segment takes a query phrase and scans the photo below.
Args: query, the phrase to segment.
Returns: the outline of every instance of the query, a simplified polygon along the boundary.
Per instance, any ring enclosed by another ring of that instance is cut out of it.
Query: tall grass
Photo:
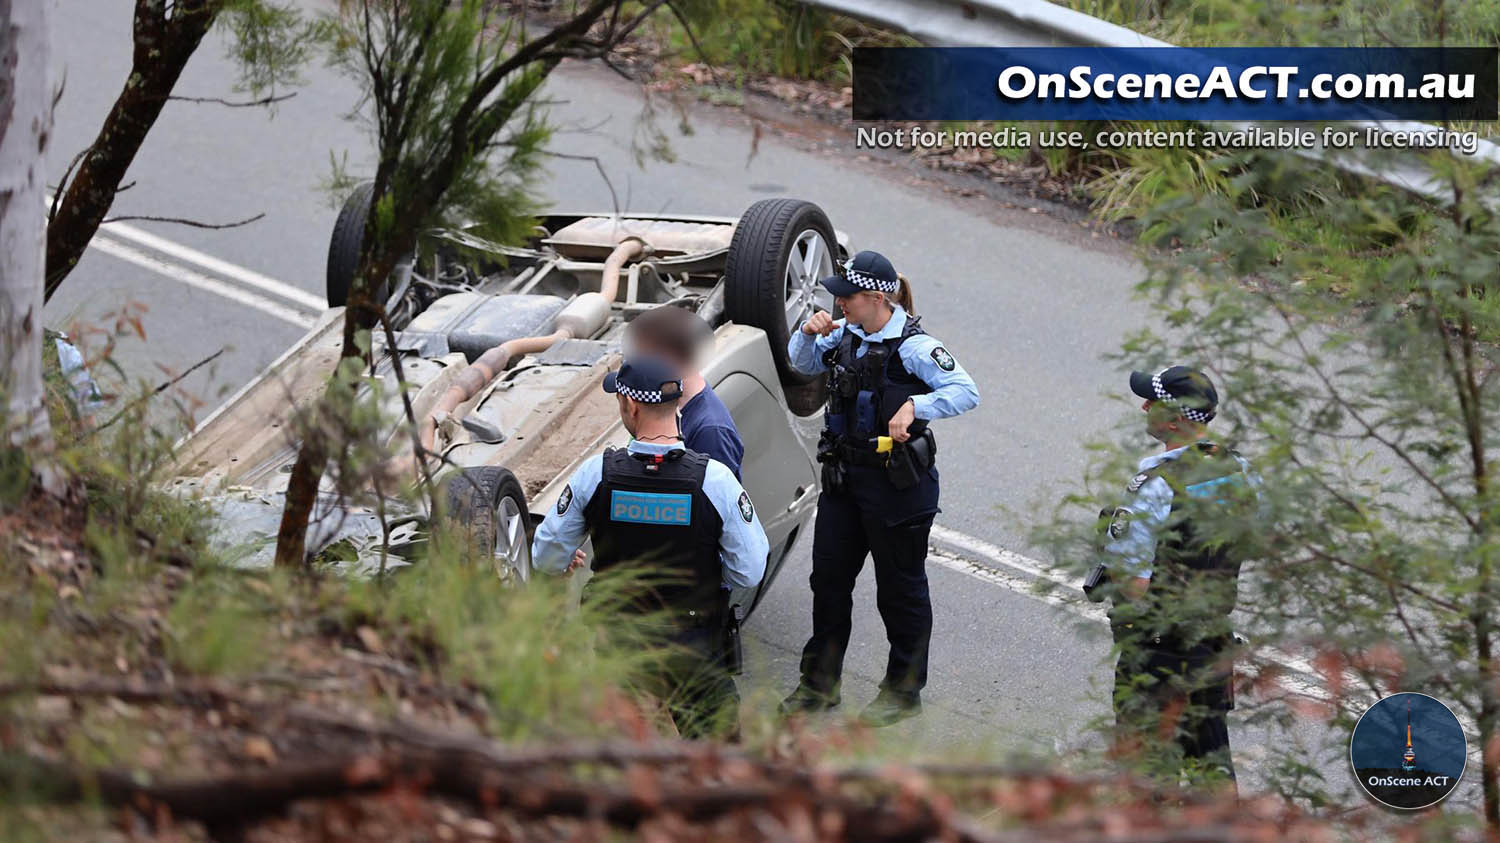
[[[916,44],[911,39],[792,0],[687,0],[677,5],[688,25],[671,13],[660,15],[656,21],[657,30],[680,56],[702,60],[736,75],[741,83],[747,75],[767,74],[794,79],[812,79],[847,84],[851,76],[850,53],[855,46],[903,46]]]

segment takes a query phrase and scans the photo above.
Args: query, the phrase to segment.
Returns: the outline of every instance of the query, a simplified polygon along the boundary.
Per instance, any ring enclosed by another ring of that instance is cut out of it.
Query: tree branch
[[[269,95],[260,99],[248,101],[231,101],[223,98],[203,97],[194,97],[171,95],[165,98],[169,101],[196,103],[216,104],[233,108],[260,107],[285,101],[297,96],[297,91],[281,95]]]
[[[1380,434],[1343,396],[1334,386],[1321,367],[1310,362],[1313,356],[1284,308],[1271,295],[1262,296],[1282,318],[1303,355],[1304,363],[1318,378],[1327,390],[1330,398],[1354,419],[1366,432],[1369,437],[1385,447],[1404,463],[1456,513],[1477,533],[1481,532],[1480,525],[1464,507],[1426,471],[1419,466],[1405,449]]]
[[[175,377],[161,384],[149,393],[139,397],[119,410],[107,420],[89,431],[88,436],[91,437],[112,425],[134,408],[146,402],[180,382],[202,367],[216,359],[224,353],[226,348],[222,347],[210,355],[194,364]]]
[[[182,218],[141,215],[128,215],[106,218],[101,221],[101,225],[117,222],[132,221],[146,221],[170,223],[203,229],[220,230],[241,227],[260,220],[266,216],[264,211],[251,217],[230,223],[216,224]]]

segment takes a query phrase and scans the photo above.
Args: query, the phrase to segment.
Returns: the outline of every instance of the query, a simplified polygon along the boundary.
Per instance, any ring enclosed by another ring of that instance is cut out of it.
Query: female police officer
[[[874,557],[878,604],[891,649],[879,696],[860,714],[870,725],[887,725],[921,712],[919,693],[925,683],[932,618],[925,567],[929,528],[938,509],[938,475],[934,462],[936,446],[928,421],[959,415],[980,401],[974,382],[937,339],[925,333],[912,313],[909,287],[883,255],[865,250],[843,265],[844,273],[820,281],[835,297],[846,318],[835,322],[827,312],[815,312],[790,339],[788,352],[794,366],[807,374],[829,371],[829,398],[818,458],[824,465],[813,547],[813,632],[803,651],[800,686],[782,703],[782,714],[829,709],[839,703],[839,680],[851,629],[852,591],[867,554]]]

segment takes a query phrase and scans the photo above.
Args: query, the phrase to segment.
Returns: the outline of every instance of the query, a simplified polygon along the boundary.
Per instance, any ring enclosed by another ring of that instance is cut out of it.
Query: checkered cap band
[[[853,260],[849,259],[843,265],[845,276],[851,283],[868,290],[877,291],[890,294],[899,291],[899,282],[887,282],[876,277],[859,271],[853,268]]]
[[[1160,377],[1161,373],[1159,372],[1152,376],[1151,382],[1153,392],[1158,400],[1178,411],[1183,417],[1196,422],[1205,423],[1211,421],[1216,414],[1211,411],[1206,412],[1184,406],[1178,399],[1167,391],[1162,384]]]
[[[642,403],[659,404],[671,400],[675,400],[680,397],[681,392],[665,396],[661,390],[640,390],[621,384],[616,383],[616,391],[620,394]]]

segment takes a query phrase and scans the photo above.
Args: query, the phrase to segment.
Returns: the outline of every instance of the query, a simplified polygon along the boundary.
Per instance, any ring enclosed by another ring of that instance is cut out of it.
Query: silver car
[[[740,217],[554,213],[542,218],[533,238],[519,247],[488,242],[467,229],[431,231],[382,291],[395,328],[396,346],[425,449],[443,456],[426,466],[446,486],[446,516],[463,522],[492,554],[497,574],[523,582],[530,577],[530,534],[581,461],[627,439],[613,398],[600,389],[604,374],[619,364],[622,329],[638,312],[663,304],[686,307],[714,327],[716,341],[703,373],[732,413],[746,446],[742,478],[762,517],[772,549],[762,586],[735,599],[753,610],[812,516],[820,487],[815,451],[824,396],[822,379],[799,374],[786,361],[787,337],[816,306],[833,307],[819,283],[850,250],[818,206],[792,198],[757,201]],[[366,185],[348,199],[334,227],[328,263],[329,312],[307,335],[197,427],[179,450],[176,485],[184,492],[204,496],[220,511],[225,546],[234,546],[243,565],[269,564],[281,503],[298,444],[290,434],[294,409],[317,398],[340,353],[343,312],[371,201]],[[422,511],[376,513],[339,497],[323,488],[307,543],[311,555],[339,547],[360,566],[407,564],[420,557],[432,514]],[[387,390],[392,459],[410,451],[410,432],[396,390]],[[375,378],[394,380],[392,349],[377,335]]]

